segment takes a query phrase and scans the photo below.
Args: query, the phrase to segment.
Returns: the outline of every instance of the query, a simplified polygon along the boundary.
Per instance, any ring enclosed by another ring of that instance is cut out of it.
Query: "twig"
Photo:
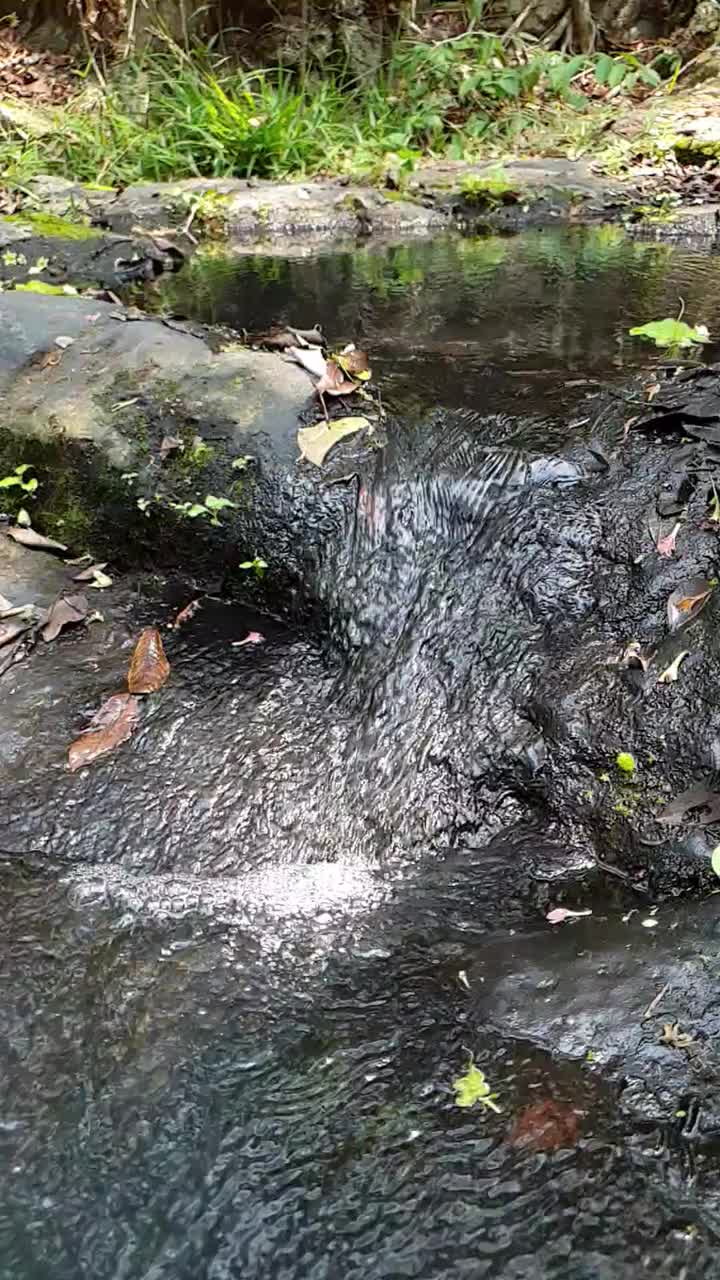
[[[666,983],[662,990],[657,994],[648,1006],[640,1020],[642,1022],[646,1021],[652,1014],[659,1003],[670,988],[670,984]]]
[[[137,14],[137,8],[138,0],[132,0],[130,12],[128,20],[127,37],[123,56],[123,60],[127,60],[130,54],[131,50],[134,50],[135,36],[135,26]]]
[[[90,40],[82,11],[78,3],[80,26],[83,42],[90,62],[99,83],[103,90],[107,92],[107,83],[101,71],[96,59]]]
[[[520,31],[525,21],[535,6],[534,0],[529,0],[529,2],[521,12],[512,24],[502,36],[501,41],[503,44],[511,38],[515,33]]]
[[[199,203],[195,202],[192,206],[185,224],[181,227],[181,233],[185,235],[193,244],[197,246],[198,242],[197,238],[190,232],[190,227],[191,227],[199,208]]]

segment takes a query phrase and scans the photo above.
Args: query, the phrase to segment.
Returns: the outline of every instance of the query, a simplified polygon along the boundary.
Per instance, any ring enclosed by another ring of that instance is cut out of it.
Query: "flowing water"
[[[214,257],[171,282],[176,310],[237,328],[321,322],[333,341],[366,344],[394,426],[353,508],[322,507],[310,593],[323,602],[328,627],[315,632],[211,601],[171,643],[172,679],[131,745],[86,775],[66,776],[57,749],[73,736],[73,711],[123,675],[129,636],[158,607],[128,590],[121,618],[101,650],[91,638],[49,649],[32,681],[16,678],[3,757],[5,804],[0,838],[6,914],[0,946],[3,980],[0,1247],[1,1280],[381,1280],[385,1277],[552,1278],[715,1277],[720,1195],[715,1128],[695,1142],[682,1095],[669,1111],[635,1103],[643,1085],[622,1064],[641,1044],[673,1081],[672,1052],[643,1037],[642,1012],[665,982],[696,987],[715,958],[715,903],[668,907],[656,931],[640,927],[649,900],[597,872],[591,836],[562,811],[543,782],[544,727],[576,676],[567,651],[600,642],[627,601],[627,565],[606,552],[604,493],[591,487],[603,466],[582,401],[592,379],[618,385],[649,359],[627,328],[678,311],[720,333],[720,260],[595,229],[459,240],[291,259]],[[501,1110],[456,1107],[451,1084],[473,1057],[486,1074]],[[594,915],[554,931],[543,916],[559,890]],[[266,635],[263,647],[231,650],[228,641],[254,628]]]

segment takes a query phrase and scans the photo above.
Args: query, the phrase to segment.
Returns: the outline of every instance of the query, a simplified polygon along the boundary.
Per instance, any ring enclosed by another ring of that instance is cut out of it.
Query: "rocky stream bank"
[[[0,294],[0,483],[0,598],[46,611],[69,593],[91,595],[92,616],[48,642],[30,628],[0,650],[0,867],[14,908],[5,951],[41,1025],[53,1026],[59,994],[47,994],[57,956],[74,978],[63,1004],[71,1031],[27,1038],[23,1020],[8,1012],[9,1072],[20,1112],[40,1095],[43,1115],[20,1157],[42,1182],[58,1093],[73,1100],[81,1077],[96,1091],[68,1130],[81,1155],[113,1134],[116,1091],[173,1109],[178,1072],[222,1047],[226,1027],[258,1028],[259,1043],[286,1068],[288,1036],[305,1036],[325,1072],[341,1016],[358,1020],[363,1045],[377,1019],[384,1045],[379,1075],[397,1096],[410,1069],[426,1105],[450,1110],[443,1082],[470,1050],[501,1089],[502,1115],[482,1118],[500,1151],[528,1101],[521,1082],[538,1056],[543,1072],[529,1087],[574,1098],[574,1120],[532,1154],[557,1199],[562,1159],[583,1170],[599,1156],[614,1171],[601,1213],[592,1186],[547,1250],[582,1254],[584,1221],[594,1248],[578,1274],[620,1276],[659,1248],[662,1266],[713,1276],[718,1114],[716,845],[720,738],[717,561],[720,369],[653,359],[635,379],[577,390],[568,442],[553,449],[514,436],[510,417],[473,406],[417,429],[377,398],[341,400],[330,416],[363,412],[375,429],[339,442],[318,466],[300,455],[297,430],[322,418],[312,376],[281,353],[255,349],[230,331],[112,301],[119,259],[179,266],[156,196],[124,193],[77,245],[56,267],[54,296],[16,288]],[[133,737],[85,769],[68,771],[68,749],[108,697],[122,689],[138,632],[159,626],[172,673],[166,686],[144,698]],[[27,261],[4,264],[20,284],[49,276],[50,241],[12,243]],[[149,1132],[131,1110],[129,1148],[115,1134],[112,1160],[131,1171]],[[81,1234],[101,1249],[92,1190],[72,1202]],[[208,1237],[203,1209],[193,1232],[177,1226],[190,1276]],[[34,549],[11,536],[25,507],[33,530],[64,547]],[[77,586],[75,560],[87,553],[111,582]],[[57,1083],[57,1035],[71,1035],[73,1071]],[[205,1187],[221,1176],[222,1150],[209,1137]],[[617,1225],[642,1200],[648,1231]],[[376,1079],[360,1054],[353,1098]],[[323,1074],[312,1133],[333,1094]],[[74,297],[62,292],[67,279],[91,289]],[[606,1260],[621,1239],[619,1270]],[[264,1114],[266,1078],[252,1120]]]

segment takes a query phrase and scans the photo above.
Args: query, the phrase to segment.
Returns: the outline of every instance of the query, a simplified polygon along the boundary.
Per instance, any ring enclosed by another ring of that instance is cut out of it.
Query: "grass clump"
[[[537,124],[542,113],[561,103],[573,117],[582,116],[590,102],[582,87],[634,80],[640,72],[625,59],[563,54],[532,45],[520,58],[495,35],[472,31],[450,42],[398,41],[376,77],[354,81],[344,72],[299,78],[282,69],[249,71],[215,60],[204,50],[191,57],[183,50],[170,48],[119,68],[101,99],[80,97],[57,113],[57,128],[39,137],[6,136],[0,143],[0,167],[8,183],[22,184],[37,173],[58,173],[95,185],[237,176],[269,178],[350,171],[367,177],[409,173],[423,156],[449,154],[460,160],[488,145],[503,145]],[[648,87],[660,81],[652,67],[641,72]]]

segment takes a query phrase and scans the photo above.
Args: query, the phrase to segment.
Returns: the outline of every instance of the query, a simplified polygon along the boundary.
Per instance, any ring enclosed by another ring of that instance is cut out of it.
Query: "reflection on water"
[[[711,1154],[692,1163],[665,1115],[626,1120],[605,1068],[645,1040],[639,1018],[656,991],[671,946],[673,990],[703,991],[703,966],[714,947],[714,914],[664,916],[656,937],[622,917],[638,900],[596,889],[592,919],[554,933],[542,918],[553,881],[593,863],[586,844],[548,810],[537,772],[543,758],[533,706],[552,677],[569,688],[585,676],[571,667],[572,648],[631,596],[629,556],[601,556],[609,518],[596,489],[575,482],[594,473],[577,420],[578,378],[619,376],[648,355],[625,334],[632,323],[673,313],[681,293],[690,318],[720,329],[720,279],[715,260],[627,241],[615,228],[424,244],[302,260],[199,258],[169,286],[176,306],[205,319],[258,329],[275,319],[322,324],[334,341],[366,341],[385,393],[403,415],[361,485],[342,534],[318,499],[317,527],[303,532],[323,549],[311,585],[330,615],[332,642],[215,602],[167,640],[173,675],[131,743],[95,769],[69,778],[60,765],[78,707],[92,706],[128,664],[117,635],[49,647],[41,667],[17,673],[5,708],[8,758],[0,846],[33,854],[0,859],[5,918],[1,938],[0,1062],[5,1088],[1,1119],[0,1280],[435,1280],[624,1280],[632,1275],[715,1277],[719,1182]],[[500,1113],[456,1108],[451,1084],[473,1054],[499,1096]],[[560,1115],[570,1140],[528,1147],[513,1138],[531,1115]],[[265,646],[233,651],[228,641],[253,627],[267,635]],[[552,456],[571,439],[572,457]]]
[[[424,412],[429,404],[563,418],[579,393],[563,384],[579,379],[617,377],[647,362],[647,346],[627,334],[630,326],[677,314],[683,298],[688,318],[720,336],[720,259],[660,244],[632,241],[616,226],[531,231],[517,237],[450,238],[380,249],[370,244],[342,254],[320,253],[314,258],[200,256],[163,287],[172,305],[205,321],[258,331],[276,320],[305,326],[319,321],[333,344],[354,341],[368,346],[386,399],[406,414]]]

